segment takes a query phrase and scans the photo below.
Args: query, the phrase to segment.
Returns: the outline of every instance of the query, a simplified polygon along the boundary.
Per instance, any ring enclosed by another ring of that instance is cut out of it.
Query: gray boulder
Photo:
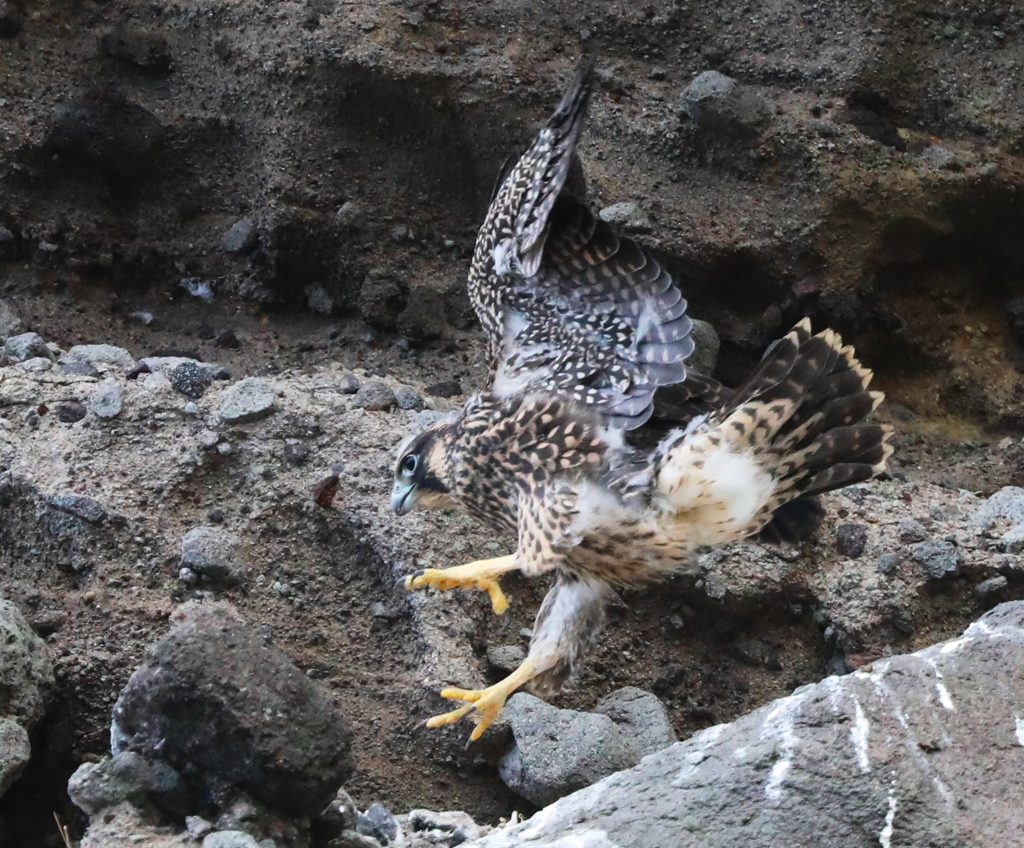
[[[499,762],[499,775],[511,789],[537,805],[542,806],[615,772],[636,764],[643,756],[673,743],[675,739],[665,708],[655,696],[634,688],[626,688],[613,693],[599,703],[594,714],[560,709],[526,693],[516,694],[509,702],[503,714],[511,727],[516,744]]]
[[[1014,486],[1006,486],[992,494],[978,509],[971,518],[971,522],[977,526],[984,528],[990,528],[996,525],[1001,519],[1014,525],[1024,523],[1024,487]]]
[[[149,759],[160,758],[193,780],[224,781],[240,787],[275,808],[303,817],[321,812],[352,769],[349,731],[328,698],[279,650],[269,645],[227,606],[187,604],[177,612],[171,632],[152,647],[119,696],[113,712],[112,739],[113,752],[134,751]]]
[[[75,804],[90,816],[127,800],[137,806],[143,806],[148,802],[154,802],[163,808],[183,815],[189,808],[189,794],[179,774],[167,764],[157,760],[151,761],[133,752],[125,751],[95,763],[82,764],[74,773],[68,783],[68,795]]]
[[[127,372],[135,368],[138,364],[128,351],[123,348],[108,344],[84,344],[72,346],[62,358],[60,362],[81,361],[88,362],[101,371],[117,370]]]
[[[29,732],[43,716],[54,687],[53,667],[44,643],[32,630],[18,608],[11,602],[0,598],[0,796],[4,793],[20,775],[30,756]]]
[[[36,357],[51,360],[56,358],[42,337],[32,331],[18,335],[8,337],[5,342],[4,353],[8,359],[17,362],[23,362]]]
[[[1014,843],[1024,828],[1024,807],[1015,802],[1015,788],[1024,785],[1024,608],[1024,601],[1001,605],[970,626],[962,637],[910,654],[877,661],[872,669],[806,686],[732,723],[712,727],[645,759],[638,767],[611,776],[552,805],[520,825],[495,831],[473,845],[490,848],[579,844],[639,848],[723,848],[791,845],[860,847],[893,846],[1003,846]]]

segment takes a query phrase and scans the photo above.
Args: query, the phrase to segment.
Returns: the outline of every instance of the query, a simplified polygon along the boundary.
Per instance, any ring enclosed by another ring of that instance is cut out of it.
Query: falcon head
[[[450,495],[449,476],[448,444],[452,436],[451,422],[434,426],[407,441],[400,447],[394,473],[394,484],[391,496],[391,508],[401,516],[415,509],[439,509],[456,507],[456,502]]]

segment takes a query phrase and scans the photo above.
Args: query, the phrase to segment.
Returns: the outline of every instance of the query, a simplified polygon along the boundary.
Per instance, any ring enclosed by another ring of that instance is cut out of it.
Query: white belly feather
[[[752,521],[767,503],[775,489],[776,480],[758,461],[750,447],[740,447],[725,439],[710,438],[706,435],[691,435],[669,450],[655,482],[656,491],[662,498],[662,524],[683,524],[694,545],[711,545],[742,538],[749,534]]]

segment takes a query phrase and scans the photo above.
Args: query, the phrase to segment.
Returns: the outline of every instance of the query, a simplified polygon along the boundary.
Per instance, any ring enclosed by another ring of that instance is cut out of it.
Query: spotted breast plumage
[[[523,686],[543,696],[556,693],[601,631],[613,587],[643,585],[684,569],[697,548],[725,543],[786,526],[801,514],[815,515],[816,495],[879,475],[891,453],[889,429],[864,421],[883,398],[867,388],[872,375],[831,329],[813,335],[806,319],[772,345],[748,380],[732,391],[685,367],[693,348],[685,301],[671,275],[644,248],[617,234],[564,188],[592,89],[593,70],[580,70],[556,110],[525,153],[506,164],[478,237],[468,279],[469,293],[486,338],[491,380],[488,391],[470,398],[456,415],[411,438],[399,451],[391,506],[401,514],[415,508],[457,508],[519,536],[516,550],[509,555],[446,569],[425,569],[405,579],[407,588],[473,588],[487,591],[497,614],[509,607],[498,577],[515,569],[532,576],[553,571],[555,580],[538,613],[527,660],[503,681],[482,690],[444,689],[441,694],[464,705],[428,721],[430,727],[453,722],[470,713],[477,719],[473,740],[496,718],[510,693]]]

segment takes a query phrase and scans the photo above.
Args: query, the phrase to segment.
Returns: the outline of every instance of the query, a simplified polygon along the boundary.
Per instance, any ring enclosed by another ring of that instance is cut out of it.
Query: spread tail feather
[[[754,376],[735,392],[722,427],[747,440],[778,483],[762,514],[763,524],[783,505],[801,496],[811,496],[869,479],[883,472],[893,449],[889,442],[893,432],[887,426],[862,423],[885,397],[881,392],[867,390],[873,374],[856,359],[852,346],[844,346],[839,335],[830,329],[811,336],[809,320],[805,319],[768,351]]]
[[[879,475],[892,452],[890,427],[863,422],[882,400],[884,395],[867,389],[872,375],[831,329],[813,336],[806,319],[769,348],[758,367],[718,410],[692,430],[677,431],[658,446],[657,487],[675,511],[675,520],[689,524],[692,538],[699,544],[714,544],[755,534],[773,522],[770,535],[781,537],[800,535],[800,528],[814,526],[816,495]]]

